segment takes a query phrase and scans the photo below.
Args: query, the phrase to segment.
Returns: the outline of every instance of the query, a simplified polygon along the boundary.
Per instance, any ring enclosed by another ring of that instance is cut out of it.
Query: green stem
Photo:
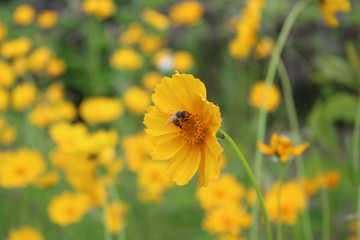
[[[120,198],[118,194],[117,190],[114,184],[116,183],[112,184],[109,188],[110,188],[110,194],[114,202],[116,202],[120,203]],[[118,234],[118,239],[121,240],[125,240],[126,238],[126,228],[125,224],[124,224],[123,228]],[[124,218],[124,216],[120,216],[123,218]],[[123,221],[124,223],[125,223],[125,221]]]
[[[255,190],[262,210],[265,222],[266,227],[267,237],[268,240],[272,240],[272,237],[271,228],[263,198],[259,187],[257,183],[254,175],[247,162],[245,158],[235,143],[232,139],[227,133],[220,129],[219,131],[223,134],[225,138],[232,148],[241,162],[246,171]]]
[[[286,163],[284,163],[280,162],[280,168],[279,183],[279,188],[277,193],[278,209],[277,229],[277,238],[278,240],[282,240],[282,230],[281,213],[281,193],[282,187],[284,180],[285,175]]]
[[[285,103],[287,111],[290,124],[292,138],[293,138],[296,144],[301,144],[300,130],[296,110],[293,98],[291,86],[289,77],[285,66],[281,58],[278,65],[278,71],[281,81],[284,93]],[[311,221],[308,208],[306,208],[303,216],[301,219],[305,236],[308,240],[312,239]],[[296,162],[298,173],[298,179],[304,179],[305,175],[304,170],[304,160],[301,155]],[[324,211],[327,205],[323,201],[323,216],[327,214]],[[331,211],[328,208],[326,211]],[[325,192],[327,198],[327,197],[327,192]],[[323,231],[323,235],[327,235],[324,233]],[[327,222],[325,220],[324,224]],[[325,230],[325,228],[322,229]]]
[[[330,206],[329,197],[325,188],[323,187],[322,186],[321,193],[322,211],[322,215],[323,220],[322,225],[322,239],[325,240],[330,240],[330,229],[331,225],[330,218],[331,220],[330,211]]]
[[[107,218],[106,217],[106,212],[109,205],[109,201],[108,196],[106,193],[104,200],[103,209],[103,215],[104,231],[104,239],[107,240],[111,240],[111,234],[106,225]]]
[[[358,187],[357,206],[357,239],[360,239],[360,189],[359,168],[359,160],[360,152],[359,154],[360,138],[360,94],[359,96],[356,113],[355,123],[353,137],[353,155],[352,153],[353,158],[352,158],[354,174],[355,182],[356,182]]]
[[[268,86],[272,85],[275,74],[276,68],[278,64],[280,57],[282,51],[289,33],[295,21],[298,16],[307,5],[309,0],[304,0],[299,2],[298,2],[296,6],[292,9],[287,17],[279,35],[270,60],[269,66],[267,70],[266,77],[266,85]],[[265,110],[265,100],[259,112],[258,129],[257,137],[257,141],[263,141],[265,136],[267,113]],[[255,160],[255,175],[260,184],[261,182],[262,156],[262,154],[258,151],[256,151]],[[252,227],[251,232],[251,239],[258,239],[257,235],[258,231],[257,218],[258,220],[258,213],[256,203],[253,208],[253,217],[255,221]]]

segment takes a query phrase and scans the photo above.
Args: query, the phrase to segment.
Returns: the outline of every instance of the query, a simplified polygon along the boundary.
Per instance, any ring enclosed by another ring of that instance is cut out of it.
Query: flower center
[[[189,115],[185,121],[181,121],[179,122],[180,128],[180,133],[184,138],[185,142],[189,144],[196,145],[201,144],[204,138],[205,125],[201,119],[200,118],[198,114],[189,114]]]

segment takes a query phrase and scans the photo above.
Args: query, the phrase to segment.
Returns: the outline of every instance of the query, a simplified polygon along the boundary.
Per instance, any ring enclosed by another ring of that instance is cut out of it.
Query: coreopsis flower
[[[280,92],[277,86],[273,85],[271,85],[267,87],[265,82],[263,81],[258,81],[260,82],[256,82],[251,88],[250,90],[249,101],[248,99],[249,103],[252,107],[258,108],[262,108],[263,103],[265,105],[264,107],[266,111],[271,112],[275,111],[279,105],[281,101],[281,97]]]
[[[22,111],[33,103],[36,99],[38,92],[37,88],[36,87],[33,83],[28,82],[16,85],[12,92],[11,97],[12,106],[18,111]]]
[[[28,62],[26,57],[22,57],[14,59],[12,65],[14,72],[16,76],[21,77],[25,75],[25,74],[28,70]]]
[[[200,203],[203,208],[207,209],[231,203],[239,202],[243,198],[245,193],[245,189],[242,184],[238,183],[235,178],[235,177],[229,174],[227,174],[220,177],[217,181],[210,184],[205,188],[198,188],[196,195]]]
[[[11,66],[6,62],[0,60],[0,73],[1,71],[0,78],[0,86],[7,87],[9,87],[14,83],[15,79],[15,73]]]
[[[17,58],[22,57],[28,53],[32,47],[32,43],[31,40],[25,37],[21,37],[16,39],[8,41],[3,43],[1,47],[1,55],[5,57],[6,58]]]
[[[82,5],[82,8],[85,13],[89,15],[93,15],[100,19],[105,19],[111,16],[115,13],[116,9],[116,6],[113,0],[85,0]]]
[[[153,9],[147,8],[146,8],[142,11],[141,15],[142,19],[151,26],[159,30],[165,30],[169,28],[170,23],[166,15],[160,13]]]
[[[9,233],[8,238],[7,236],[6,240],[21,240],[25,239],[30,240],[42,240],[44,239],[41,233],[37,230],[31,227],[24,225],[17,229],[12,229]]]
[[[278,198],[279,190],[279,184],[275,184],[266,195],[264,199],[265,204],[268,214],[270,221],[278,222],[280,221],[289,225],[296,224],[298,216],[302,213],[306,206],[307,202],[307,198],[301,182],[297,181],[289,181],[281,185],[280,199]],[[279,214],[279,207],[280,209],[280,217]],[[280,206],[278,205],[280,200]]]
[[[141,67],[142,63],[142,59],[141,57],[134,49],[130,48],[122,48],[115,51],[110,58],[110,65],[115,68],[117,69],[136,70]]]
[[[169,16],[172,21],[176,24],[182,24],[191,25],[195,24],[200,20],[202,19],[204,12],[204,8],[202,4],[200,2],[191,0],[186,0],[171,7],[169,11]]]
[[[63,84],[59,83],[53,83],[46,89],[45,93],[45,97],[47,101],[52,102],[57,102],[63,100],[65,93],[65,92]]]
[[[174,53],[174,65],[173,69],[176,71],[183,72],[187,72],[192,67],[194,63],[194,59],[191,53],[187,51],[185,51],[181,50],[183,51],[178,51]]]
[[[86,99],[80,104],[80,115],[86,122],[91,123],[105,123],[113,121],[119,118],[123,113],[123,105],[121,101],[117,98],[103,97],[96,97],[92,98]]]
[[[6,26],[6,25],[1,22],[0,23],[0,41],[2,41],[7,36],[8,30]]]
[[[350,1],[346,0],[323,0],[319,1],[321,2],[320,6],[321,12],[328,26],[333,27],[337,27],[339,24],[339,22],[335,15],[339,12],[349,12],[351,9],[351,5]]]
[[[142,80],[142,82],[143,86],[149,90],[154,90],[156,86],[160,83],[160,80],[162,76],[161,73],[154,71],[150,72],[149,72],[143,75]]]
[[[257,142],[257,145],[260,151],[265,154],[270,155],[276,155],[281,162],[287,162],[289,158],[289,157],[298,156],[300,155],[308,148],[309,144],[307,143],[302,144],[298,146],[293,146],[291,140],[285,136],[276,134],[274,133],[271,137],[270,142],[270,146],[266,145],[265,144],[261,142]]]
[[[268,37],[266,38],[264,38],[258,41],[255,48],[255,54],[256,58],[261,59],[263,59],[267,57],[271,54],[274,47],[274,41],[272,38]]]
[[[165,45],[166,41],[166,39],[165,38],[161,36],[151,35],[144,35],[139,42],[139,46],[140,50],[146,54],[151,54]]]
[[[247,213],[244,207],[238,204],[232,203],[234,204],[228,204],[221,206],[217,208],[214,208],[207,212],[203,221],[203,229],[208,232],[214,234],[226,233],[231,234],[235,234],[239,233],[242,229],[250,227],[252,223],[252,219],[251,215]]]
[[[0,132],[0,143],[6,146],[11,144],[14,143],[17,138],[17,133],[16,129],[12,126],[8,124],[6,124]]]
[[[6,111],[8,107],[9,103],[9,98],[10,100],[9,94],[7,90],[1,87],[0,88],[0,111]]]
[[[35,10],[31,5],[27,4],[23,4],[19,6],[18,6],[13,14],[13,21],[18,25],[24,26],[29,24],[33,22],[35,15]]]
[[[40,28],[47,29],[54,27],[57,24],[58,20],[59,17],[57,12],[53,10],[44,10],[40,12],[37,17],[37,23]]]
[[[42,156],[39,152],[35,150],[24,149],[20,149],[16,151],[8,151],[0,153],[1,157],[0,170],[0,185],[5,188],[12,188],[23,187],[31,183],[35,182],[40,175],[45,169],[45,164],[44,160]]]
[[[126,90],[123,97],[125,105],[130,111],[131,112],[137,114],[143,114],[146,110],[147,108],[150,104],[150,97],[148,93],[142,89],[138,87],[133,86]]]
[[[46,66],[50,60],[53,56],[53,51],[46,47],[41,47],[36,49],[29,55],[28,60],[28,69],[35,73],[39,73],[40,71],[44,70]]]
[[[48,75],[54,78],[55,78],[61,75],[65,72],[66,68],[66,65],[64,61],[60,59],[56,58],[52,58],[47,64],[45,70]]]
[[[105,211],[105,224],[108,230],[113,233],[117,233],[121,231],[125,226],[126,220],[125,222],[125,218],[127,213],[127,206],[125,203],[121,202],[113,202],[108,205]]]
[[[81,221],[83,217],[89,209],[90,205],[90,201],[87,195],[74,193],[65,192],[61,194],[53,197],[47,208],[48,213],[51,220],[55,223],[59,225],[64,226]]]
[[[211,180],[216,180],[220,174],[220,157],[223,150],[216,138],[216,134],[220,126],[222,121],[219,107],[206,100],[206,89],[204,84],[200,80],[189,74],[175,74],[170,78],[166,77],[162,78],[161,83],[156,87],[155,92],[152,96],[154,106],[149,107],[144,119],[144,123],[146,127],[146,132],[154,137],[155,147],[152,153],[153,159],[171,159],[167,169],[167,174],[173,182],[179,185],[183,185],[187,184],[197,171],[199,186],[205,186]]]
[[[118,39],[118,42],[121,44],[127,45],[131,45],[136,43],[139,42],[144,34],[144,30],[142,26],[138,23],[133,23],[129,25],[126,31],[121,34]]]
[[[316,179],[319,183],[320,186],[326,189],[335,189],[338,185],[340,181],[341,177],[341,175],[339,171],[334,170],[332,171],[328,171],[318,175],[316,178]]]

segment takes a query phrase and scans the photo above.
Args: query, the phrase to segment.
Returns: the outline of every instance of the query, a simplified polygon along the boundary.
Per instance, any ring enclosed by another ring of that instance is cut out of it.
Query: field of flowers
[[[0,240],[96,240],[276,240],[360,240],[360,4],[357,0],[171,0],[0,0]]]

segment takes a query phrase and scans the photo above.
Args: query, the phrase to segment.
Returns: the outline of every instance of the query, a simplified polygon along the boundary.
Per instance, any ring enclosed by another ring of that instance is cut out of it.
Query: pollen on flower
[[[187,120],[185,121],[180,122],[181,129],[180,134],[184,137],[184,141],[189,144],[194,145],[198,145],[198,144],[202,143],[203,140],[205,136],[204,132],[205,128],[205,124],[204,123],[200,118],[199,114],[190,114]]]

